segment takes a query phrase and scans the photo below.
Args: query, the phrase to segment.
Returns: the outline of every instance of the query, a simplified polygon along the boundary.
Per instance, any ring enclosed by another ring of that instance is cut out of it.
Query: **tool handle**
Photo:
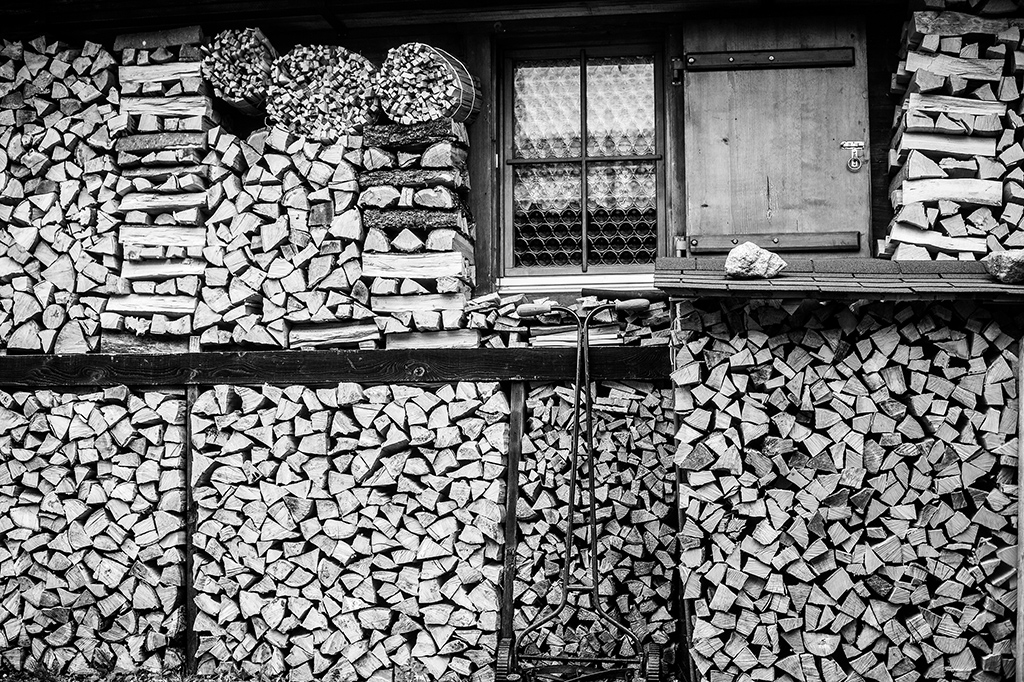
[[[516,309],[517,314],[522,318],[532,318],[552,312],[552,303],[542,303],[540,304],[521,304]]]
[[[658,290],[613,290],[590,288],[583,288],[580,293],[584,297],[592,296],[602,299],[612,301],[621,301],[635,299],[644,299],[652,303],[666,301],[668,300],[668,293]]]
[[[648,300],[640,298],[634,298],[636,299],[631,299],[620,301],[615,304],[615,310],[618,312],[624,312],[628,313],[633,312],[646,312],[650,307],[650,303]]]

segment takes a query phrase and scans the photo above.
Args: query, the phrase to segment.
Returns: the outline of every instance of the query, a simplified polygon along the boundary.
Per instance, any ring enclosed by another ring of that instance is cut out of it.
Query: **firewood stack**
[[[0,48],[0,345],[14,352],[83,353],[97,348],[99,313],[116,249],[113,213],[118,189],[112,170],[111,142],[114,113],[108,99],[116,82],[113,57],[97,43],[87,43],[79,47],[41,37],[27,42],[3,42]]]
[[[813,682],[859,679],[896,681],[966,679],[988,682],[1012,679],[1016,601],[1017,415],[1017,341],[985,312],[963,304],[953,309],[936,304],[757,304],[678,302],[674,379],[678,420],[676,461],[682,471],[680,508],[686,521],[680,533],[683,598],[693,600],[692,654],[702,678],[720,681],[759,679]]]
[[[132,391],[122,386],[85,394],[58,393],[51,391],[0,393],[0,536],[0,655],[18,670],[44,670],[50,674],[82,675],[110,669],[164,671],[181,667],[184,626],[184,477],[185,403],[183,395]]]
[[[206,346],[222,343],[300,348],[337,345],[376,346],[379,333],[366,306],[370,296],[361,281],[362,220],[355,203],[358,192],[356,177],[362,154],[360,136],[344,136],[331,143],[295,136],[282,126],[257,131],[239,145],[242,153],[227,156],[241,168],[223,166],[231,188],[225,187],[224,200],[206,221],[217,245],[206,254],[216,260],[216,268],[207,268],[207,281],[197,313],[201,326],[218,325],[204,330],[201,340]]]
[[[594,441],[597,461],[598,555],[597,559],[603,608],[646,643],[667,644],[675,639],[675,619],[672,613],[672,577],[675,571],[675,486],[672,463],[672,391],[641,382],[605,382],[594,386]],[[520,462],[514,592],[515,625],[517,632],[560,601],[565,522],[568,518],[568,482],[573,398],[572,385],[541,384],[531,388],[527,398],[527,418]],[[551,655],[584,656],[634,655],[624,638],[586,612],[570,608],[566,617],[554,620],[527,649]],[[572,580],[590,584],[589,570],[576,559],[570,565]],[[589,554],[586,534],[576,538],[577,557]],[[589,595],[570,594],[570,605],[589,605]],[[583,534],[587,524],[585,512],[575,518],[577,532]],[[588,469],[583,464],[578,475],[585,476]]]
[[[905,54],[893,82],[904,100],[897,112],[889,165],[895,172],[890,188],[890,198],[896,213],[886,240],[878,246],[881,254],[900,260],[977,260],[988,252],[1024,247],[1024,136],[1017,131],[1024,126],[1020,113],[1024,53],[1021,46],[1021,21],[1002,18],[985,18],[954,11],[917,11],[907,24]]]
[[[272,123],[286,127],[297,134],[319,139],[336,139],[347,134],[358,133],[364,125],[373,124],[379,113],[379,105],[376,94],[376,67],[364,57],[339,46],[314,45],[310,46],[297,46],[274,61],[266,103],[267,113]]]
[[[221,30],[203,49],[202,73],[205,79],[210,82],[217,97],[249,116],[262,116],[265,112],[266,91],[269,85],[272,63],[279,56],[273,46],[259,28]]]
[[[498,624],[509,406],[497,383],[459,383],[433,387],[340,385],[335,388],[217,386],[197,397],[190,421],[194,445],[192,475],[198,518],[194,540],[199,674],[211,672],[232,661],[251,674],[287,674],[290,680],[336,679],[389,680],[392,671],[416,660],[425,665],[429,679],[488,679],[493,664]]]
[[[472,76],[464,64],[446,51],[421,43],[412,42],[390,49],[377,75],[377,89],[383,111],[395,123],[408,125],[446,118],[468,123],[478,114],[482,103],[482,95],[479,80]]]
[[[481,346],[498,348],[525,347],[573,347],[577,341],[576,326],[569,316],[556,312],[536,318],[521,319],[515,311],[518,306],[525,303],[545,303],[551,301],[546,297],[531,299],[521,294],[506,296],[488,294],[467,301],[467,327],[481,331]],[[611,311],[599,313],[591,323],[589,337],[591,345],[669,345],[669,321],[668,303],[654,301],[646,312],[640,313],[615,313]],[[609,301],[593,296],[577,298],[573,308],[582,319],[590,309]]]
[[[116,141],[117,161],[126,189],[119,206],[123,222],[119,230],[123,256],[118,293],[110,299],[104,329],[142,334],[187,336],[192,333],[192,319],[206,266],[204,221],[213,192],[204,160],[208,150],[207,130],[214,126],[213,106],[201,73],[200,50],[204,38],[199,26],[151,33],[122,35],[115,40],[115,48],[120,54],[121,115],[127,117],[127,134]]]
[[[468,141],[465,125],[446,118],[416,125],[384,125],[367,127],[364,132],[363,172],[359,177],[359,201],[366,231],[363,260],[363,275],[369,283],[371,310],[382,318],[378,323],[388,338],[388,347],[475,347],[480,343],[477,331],[464,329],[464,309],[474,281],[473,252],[474,226],[466,205],[469,182],[466,166]]]

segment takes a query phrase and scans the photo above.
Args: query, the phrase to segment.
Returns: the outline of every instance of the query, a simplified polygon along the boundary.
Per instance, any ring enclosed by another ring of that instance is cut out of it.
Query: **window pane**
[[[588,165],[587,179],[588,187],[588,263],[592,265],[639,264],[654,263],[657,251],[657,232],[656,167],[654,162],[618,162],[594,163]]]
[[[655,146],[654,60],[652,56],[589,59],[587,65],[587,156],[621,156],[654,155]]]
[[[541,165],[521,165],[515,167],[513,179],[514,265],[528,267],[539,266],[560,267],[582,265],[581,172],[578,164],[549,163]]]
[[[560,59],[556,60],[536,60],[517,62],[514,68],[514,157],[526,159],[580,157],[582,152],[581,131],[581,70],[579,60]]]

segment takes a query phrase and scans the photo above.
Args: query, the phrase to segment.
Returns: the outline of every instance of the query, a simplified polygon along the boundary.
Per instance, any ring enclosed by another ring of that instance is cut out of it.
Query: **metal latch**
[[[864,162],[862,155],[865,145],[864,141],[844,141],[840,144],[841,148],[849,151],[851,156],[847,163],[847,170],[853,173],[857,173],[863,168]]]

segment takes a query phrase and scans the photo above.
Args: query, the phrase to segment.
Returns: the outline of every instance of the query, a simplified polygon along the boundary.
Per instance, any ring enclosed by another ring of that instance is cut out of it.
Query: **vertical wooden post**
[[[197,667],[196,653],[198,646],[197,635],[195,630],[196,610],[193,569],[194,561],[193,535],[196,528],[197,516],[192,493],[192,447],[191,414],[193,406],[198,397],[198,387],[189,384],[185,390],[186,397],[185,440],[183,456],[185,473],[185,567],[184,585],[185,613],[184,671],[188,675],[195,674]],[[189,353],[201,352],[199,337],[193,335],[189,340]]]
[[[1024,571],[1024,504],[1024,413],[1022,395],[1024,388],[1024,337],[1019,341],[1017,374],[1018,378],[1017,392],[1018,428],[1017,494],[1018,498],[1017,511],[1017,560],[1016,565],[1017,579],[1015,645],[1015,682],[1024,682],[1024,586],[1021,582]]]
[[[509,445],[507,472],[504,566],[502,580],[501,637],[507,639],[513,636],[513,593],[516,557],[515,547],[516,543],[517,521],[516,512],[518,497],[518,486],[519,466],[524,428],[525,404],[525,384],[521,382],[511,383]]]
[[[482,26],[465,36],[465,63],[471,72],[480,75],[483,103],[477,118],[469,128],[470,146],[468,168],[472,190],[469,197],[470,209],[477,225],[475,248],[476,284],[474,295],[486,294],[494,290],[496,277],[500,274],[499,259],[501,236],[496,205],[498,171],[495,161],[496,138],[495,117],[495,95],[492,63],[494,59],[491,34]]]

